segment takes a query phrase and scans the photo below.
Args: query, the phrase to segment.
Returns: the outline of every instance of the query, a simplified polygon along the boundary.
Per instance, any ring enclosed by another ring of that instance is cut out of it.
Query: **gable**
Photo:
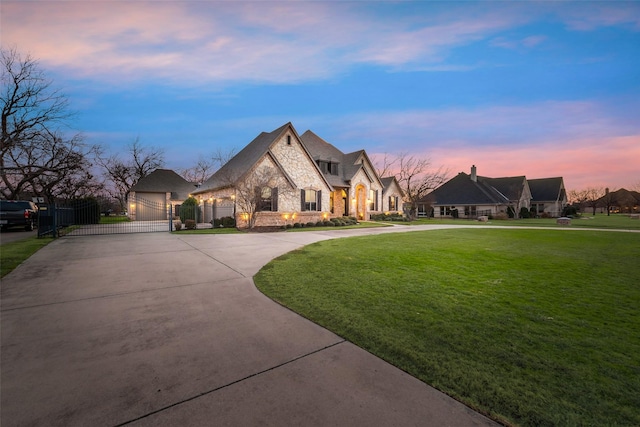
[[[564,186],[562,177],[553,177],[555,178],[532,179],[528,180],[529,185],[533,202],[554,201],[558,200],[562,201],[566,198]]]
[[[332,188],[318,168],[290,122],[269,133],[263,132],[259,135],[224,165],[210,178],[204,183],[198,193],[207,192],[235,185],[254,169],[258,163],[264,160],[266,156],[270,156],[280,170],[291,184],[302,188],[312,180],[316,187]]]

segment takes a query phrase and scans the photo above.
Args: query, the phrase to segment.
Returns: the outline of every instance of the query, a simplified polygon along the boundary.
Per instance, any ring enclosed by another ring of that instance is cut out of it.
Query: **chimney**
[[[472,165],[471,170],[471,179],[473,182],[477,182],[477,178],[476,167],[475,165]]]

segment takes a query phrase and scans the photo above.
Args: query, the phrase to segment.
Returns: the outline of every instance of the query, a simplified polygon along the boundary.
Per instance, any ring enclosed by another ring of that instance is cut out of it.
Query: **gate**
[[[70,236],[139,233],[148,232],[168,232],[172,230],[172,207],[162,202],[138,198],[130,201],[130,211],[128,215],[113,215],[109,210],[103,209],[97,200],[92,198],[86,198],[72,201],[65,204],[54,204],[40,207],[39,216],[38,236],[49,236],[58,237],[62,235]],[[137,211],[141,213],[142,220],[135,220]]]

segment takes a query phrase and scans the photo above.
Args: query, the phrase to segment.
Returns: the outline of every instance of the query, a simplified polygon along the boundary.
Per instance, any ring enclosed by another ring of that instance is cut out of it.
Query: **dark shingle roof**
[[[527,180],[531,191],[533,202],[554,201],[564,198],[562,192],[564,188],[563,183],[563,177],[553,177],[551,178],[533,179]]]
[[[189,197],[189,194],[196,189],[193,183],[187,181],[172,170],[164,169],[157,169],[141,179],[130,190],[134,192],[162,193],[171,192],[171,198],[175,200],[183,200]]]
[[[478,182],[488,187],[487,190],[496,191],[506,198],[508,200],[518,200],[521,196],[523,187],[526,180],[526,176],[524,176],[493,178],[478,176]]]
[[[427,197],[432,203],[440,205],[458,205],[491,204],[501,204],[507,202],[506,198],[489,186],[482,183],[482,177],[478,177],[478,182],[473,182],[468,174],[462,172],[430,193]]]
[[[273,142],[282,134],[287,127],[292,126],[290,122],[275,130],[269,133],[262,132],[251,142],[246,146],[209,178],[204,182],[199,191],[211,190],[227,186],[234,183],[255,165],[268,151]]]
[[[363,168],[362,163],[356,163],[361,156],[367,157],[365,150],[360,150],[346,154],[311,131],[309,129],[301,135],[301,140],[315,161],[326,161],[338,163],[338,175],[324,174],[331,185],[335,187],[349,187],[351,180],[359,170]]]

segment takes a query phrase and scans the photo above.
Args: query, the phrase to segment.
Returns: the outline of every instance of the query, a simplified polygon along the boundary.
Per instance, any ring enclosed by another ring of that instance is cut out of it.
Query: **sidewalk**
[[[268,260],[315,241],[344,236],[393,232],[399,229],[378,228],[296,233],[266,233],[222,235],[182,235],[155,233],[61,238],[51,243],[2,280],[1,303],[1,425],[93,426],[256,425],[375,425],[468,426],[495,425],[492,421],[337,336],[271,301],[256,289],[251,278]]]

